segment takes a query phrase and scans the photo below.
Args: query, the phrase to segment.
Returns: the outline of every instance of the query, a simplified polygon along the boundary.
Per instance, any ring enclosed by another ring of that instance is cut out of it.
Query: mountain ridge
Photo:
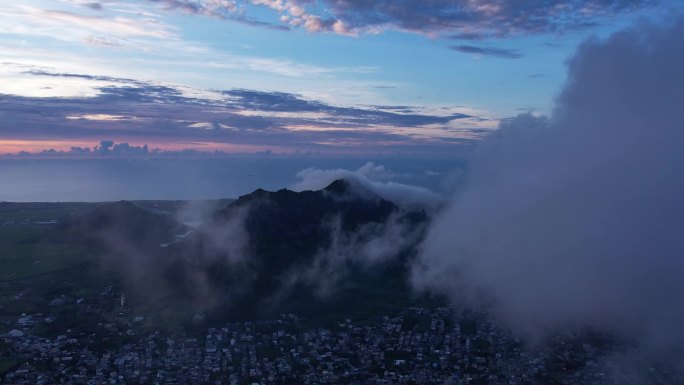
[[[232,308],[245,312],[255,306],[274,309],[291,308],[282,304],[298,302],[324,303],[335,298],[322,296],[315,292],[319,283],[327,281],[326,274],[338,275],[337,270],[344,271],[343,278],[337,277],[339,285],[356,287],[363,281],[379,288],[385,281],[396,290],[409,291],[406,286],[407,262],[414,246],[401,239],[395,239],[396,255],[384,256],[382,261],[363,260],[364,247],[379,237],[386,236],[385,229],[390,226],[398,227],[417,240],[428,220],[426,212],[404,212],[399,206],[348,180],[336,180],[322,190],[298,192],[282,189],[273,192],[260,189],[240,197],[236,201],[214,214],[209,222],[204,223],[185,239],[169,247],[167,259],[176,261],[168,271],[170,279],[179,282],[188,282],[188,276],[194,274],[204,278],[202,284],[224,293]],[[201,301],[201,294],[195,293],[195,299]],[[403,234],[398,233],[391,236],[398,237]]]

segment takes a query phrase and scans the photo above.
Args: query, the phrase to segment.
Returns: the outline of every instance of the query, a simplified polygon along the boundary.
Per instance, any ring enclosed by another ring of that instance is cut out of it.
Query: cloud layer
[[[173,144],[175,150],[182,146],[207,151],[248,152],[271,150],[277,152],[383,153],[386,146],[391,145],[394,152],[449,151],[456,145],[469,143],[489,131],[478,127],[484,119],[452,110],[431,111],[409,106],[336,106],[294,94],[237,89],[221,91],[202,91],[119,78],[31,70],[26,74],[41,79],[74,79],[91,83],[94,95],[89,97],[37,97],[0,94],[0,112],[4,115],[0,127],[0,141],[63,140],[96,143],[103,138],[163,148]]]
[[[684,95],[684,18],[663,26],[641,25],[614,35],[605,41],[592,40],[583,44],[569,64],[569,77],[551,118],[522,115],[501,124],[501,129],[481,145],[472,163],[469,182],[448,211],[434,224],[426,241],[419,266],[415,268],[414,280],[417,286],[448,293],[455,301],[481,305],[486,302],[494,313],[515,327],[535,333],[556,328],[593,326],[612,331],[639,342],[640,349],[669,359],[682,360],[681,349],[684,344],[684,280],[684,246],[680,229],[684,228],[684,150],[684,109],[680,108]]]
[[[383,198],[401,206],[412,206],[433,207],[442,203],[443,198],[426,188],[391,181],[395,176],[391,171],[381,165],[377,165],[372,162],[368,162],[357,170],[339,169],[325,169],[309,168],[299,171],[295,177],[299,180],[289,187],[294,191],[317,190],[323,189],[335,180],[344,179],[355,181],[365,190],[371,191]]]
[[[353,35],[365,32],[377,32],[387,29],[393,29],[428,34],[452,34],[460,39],[480,39],[490,37],[506,37],[516,35],[544,33],[558,33],[569,30],[587,28],[618,14],[637,10],[653,3],[648,0],[631,0],[549,1],[535,0],[513,1],[487,0],[431,0],[425,1],[397,0],[326,0],[316,3],[306,0],[261,0],[239,1],[175,0],[150,0],[167,4],[169,8],[183,9],[188,12],[226,18],[242,18],[249,11],[247,5],[262,5],[279,13],[282,25],[295,28],[301,27],[311,32],[329,31],[339,34]]]

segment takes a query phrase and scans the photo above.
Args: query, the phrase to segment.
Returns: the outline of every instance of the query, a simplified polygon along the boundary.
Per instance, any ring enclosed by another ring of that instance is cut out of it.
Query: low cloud
[[[594,39],[583,44],[569,63],[569,77],[550,118],[525,114],[501,123],[500,130],[481,144],[472,160],[467,184],[429,231],[419,263],[415,266],[413,278],[416,287],[447,293],[456,302],[485,307],[514,327],[536,335],[555,329],[596,327],[634,341],[650,357],[675,362],[674,366],[682,368],[684,340],[684,280],[684,246],[680,229],[684,228],[684,150],[684,109],[680,108],[684,95],[684,19],[680,18],[659,26],[642,24],[615,34],[605,41]]]
[[[157,148],[151,149],[146,145],[132,145],[126,142],[120,143],[116,143],[111,140],[103,140],[91,147],[72,146],[67,150],[63,150],[49,149],[38,152],[29,152],[23,151],[13,155],[16,157],[77,157],[81,158],[88,157],[123,157],[121,158],[156,156],[197,155],[205,154],[200,152],[187,149],[178,151],[164,151]]]
[[[459,45],[450,47],[454,51],[470,54],[499,57],[504,58],[514,59],[521,58],[522,54],[518,51],[513,49],[508,49],[492,47],[486,47],[467,45]]]
[[[383,166],[369,162],[356,170],[340,169],[323,169],[309,168],[299,171],[295,177],[299,180],[289,187],[294,191],[317,190],[324,188],[332,182],[339,179],[348,179],[359,183],[361,187],[373,192],[383,198],[401,206],[418,206],[434,207],[442,203],[443,199],[438,195],[426,188],[399,183],[390,181],[395,175]]]

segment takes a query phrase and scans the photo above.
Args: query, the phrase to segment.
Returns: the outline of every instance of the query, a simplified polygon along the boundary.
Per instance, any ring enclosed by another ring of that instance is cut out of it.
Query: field
[[[0,333],[6,332],[17,318],[25,313],[30,314],[41,313],[50,308],[50,302],[63,296],[78,297],[91,294],[93,284],[96,277],[97,256],[89,253],[85,249],[71,245],[52,244],[39,240],[49,229],[39,225],[18,225],[0,227]]]
[[[91,210],[95,204],[87,203],[0,203],[0,316],[14,315],[33,310],[33,304],[38,306],[52,295],[58,295],[62,288],[86,278],[83,271],[92,267],[96,262],[97,258],[82,247],[68,244],[56,244],[44,241],[43,237],[56,227],[53,221],[61,222]]]
[[[107,317],[106,313],[116,303],[123,287],[120,275],[112,274],[112,264],[106,264],[102,258],[104,251],[96,247],[51,241],[47,235],[56,231],[59,225],[91,211],[97,207],[99,203],[18,203],[0,202],[0,336],[16,326],[17,320],[24,314],[41,314],[45,317],[56,312],[65,313],[50,324],[42,323],[31,332],[40,335],[58,334],[60,330],[72,326],[87,327],[88,322],[97,322],[90,315],[100,312],[99,316]],[[135,201],[136,205],[153,213],[169,215],[182,221],[199,223],[214,210],[229,204],[231,200],[214,200],[210,201]],[[152,318],[147,315],[163,314],[164,308],[173,306],[173,298],[136,295],[132,292],[127,294],[129,307],[146,316],[146,322]],[[92,305],[87,310],[78,301]],[[111,292],[107,295],[101,295],[107,290]]]

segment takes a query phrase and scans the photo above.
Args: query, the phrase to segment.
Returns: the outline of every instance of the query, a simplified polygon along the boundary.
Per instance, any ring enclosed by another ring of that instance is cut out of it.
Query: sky
[[[518,1],[486,0],[371,1],[365,0],[21,0],[2,5],[0,20],[0,175],[16,175],[26,159],[47,171],[45,160],[63,159],[78,168],[95,159],[264,158],[307,158],[311,167],[323,158],[358,159],[349,169],[356,169],[372,158],[448,159],[453,162],[498,128],[501,122],[524,112],[548,116],[567,77],[567,63],[583,40],[604,37],[635,23],[660,20],[684,7],[675,0],[592,0],[588,1],[526,0]],[[436,168],[434,160],[424,162],[423,172]],[[2,193],[0,199],[17,198]],[[271,185],[274,179],[259,181]]]

